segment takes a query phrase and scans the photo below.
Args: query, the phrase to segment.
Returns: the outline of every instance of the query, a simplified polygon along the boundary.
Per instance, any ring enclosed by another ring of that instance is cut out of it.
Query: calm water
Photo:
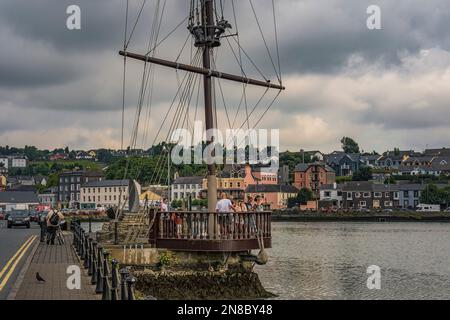
[[[257,266],[256,270],[265,288],[278,295],[278,299],[450,299],[450,223],[348,223],[344,222],[332,223],[292,223],[273,223],[273,249],[269,249],[269,263],[264,266]],[[368,290],[366,284],[368,275],[366,271],[369,265],[378,265],[381,269],[381,290]],[[95,231],[101,229],[101,223],[93,223],[91,228]],[[82,223],[83,227],[87,230],[88,224]]]
[[[273,223],[273,249],[269,249],[270,262],[266,265],[255,268],[265,288],[278,295],[280,299],[450,299],[450,224],[440,223],[293,223]],[[368,290],[366,284],[368,275],[366,271],[369,265],[378,265],[381,269],[381,290]]]

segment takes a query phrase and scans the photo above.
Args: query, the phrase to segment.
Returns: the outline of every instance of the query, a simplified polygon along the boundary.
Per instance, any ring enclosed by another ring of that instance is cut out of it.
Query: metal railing
[[[82,228],[79,221],[72,221],[71,226],[73,233],[73,246],[77,254],[83,262],[83,266],[87,271],[91,284],[95,286],[95,292],[102,295],[102,300],[135,300],[134,287],[137,278],[132,276],[127,268],[118,269],[119,263],[115,258],[110,261],[109,252],[104,249],[97,241]]]

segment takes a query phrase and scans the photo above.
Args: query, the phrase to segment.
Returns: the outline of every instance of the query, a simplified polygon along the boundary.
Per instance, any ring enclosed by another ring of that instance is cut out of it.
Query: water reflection
[[[266,266],[260,266],[256,268],[265,287],[276,294],[282,299],[450,299],[450,224],[438,223],[273,223],[273,249],[269,249],[270,261]],[[381,290],[368,290],[366,286],[367,277],[366,270],[369,265],[380,265],[382,274]]]

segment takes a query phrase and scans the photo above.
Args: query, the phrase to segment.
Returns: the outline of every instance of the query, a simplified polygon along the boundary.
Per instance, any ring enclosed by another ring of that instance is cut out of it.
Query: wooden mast
[[[206,32],[206,39],[203,51],[203,67],[209,71],[211,68],[211,46],[213,42],[215,30],[214,25],[214,15],[213,0],[206,0],[201,1],[202,5],[201,9],[202,15],[202,26]],[[205,127],[206,131],[214,129],[213,105],[212,102],[212,79],[209,74],[204,76],[204,92],[205,114]],[[208,174],[207,178],[208,188],[208,211],[211,213],[216,211],[217,195],[217,186],[216,169],[214,164],[208,164]],[[213,143],[213,138],[207,134],[206,141],[207,146]],[[210,222],[209,229],[214,227]],[[208,161],[208,163],[212,163],[212,161]],[[208,219],[212,222],[213,219]],[[212,234],[211,229],[209,234]]]

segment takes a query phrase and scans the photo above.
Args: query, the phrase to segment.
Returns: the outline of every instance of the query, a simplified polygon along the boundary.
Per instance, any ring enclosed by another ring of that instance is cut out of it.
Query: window
[[[76,186],[76,190],[79,191],[80,189],[80,184],[77,184]]]
[[[98,188],[98,193],[101,193],[101,188]]]
[[[419,198],[420,196],[420,192],[418,191],[414,191],[414,198]]]
[[[407,190],[403,191],[403,195],[405,198],[409,197],[409,191],[405,191]]]
[[[360,201],[359,204],[361,208],[367,207],[365,206],[367,205],[366,201]]]
[[[360,198],[361,197],[361,193],[357,192],[356,191],[355,196],[356,198]]]
[[[393,195],[394,199],[399,199],[399,192],[394,192]]]
[[[384,204],[385,207],[392,207],[392,201],[385,201]]]
[[[325,197],[331,197],[331,192],[329,191],[325,191],[324,194]]]
[[[347,192],[347,199],[352,200],[353,199],[352,194],[352,192]]]
[[[370,198],[370,192],[364,192],[363,195],[364,198]]]
[[[382,197],[382,193],[380,192],[375,192],[374,195],[375,198],[381,198]]]
[[[385,192],[385,197],[389,198],[390,197],[390,193],[389,192]]]

